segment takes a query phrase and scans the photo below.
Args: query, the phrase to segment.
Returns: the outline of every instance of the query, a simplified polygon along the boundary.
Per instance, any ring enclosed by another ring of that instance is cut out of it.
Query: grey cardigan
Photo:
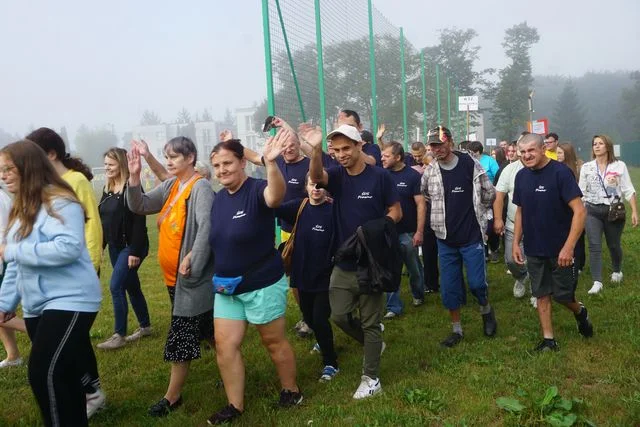
[[[195,183],[187,200],[187,214],[184,234],[180,250],[179,263],[191,251],[191,275],[187,278],[178,273],[175,289],[175,297],[173,309],[173,316],[193,317],[213,309],[213,291],[212,282],[214,262],[213,257],[208,240],[210,231],[210,217],[214,194],[210,185],[206,179],[200,179]],[[127,202],[131,210],[137,214],[148,215],[160,212],[168,197],[172,186],[176,180],[175,177],[165,181],[155,188],[147,193],[143,193],[140,186],[128,186],[126,194]]]

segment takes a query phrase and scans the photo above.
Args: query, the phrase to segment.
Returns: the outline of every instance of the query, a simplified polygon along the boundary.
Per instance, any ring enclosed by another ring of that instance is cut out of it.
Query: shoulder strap
[[[304,198],[297,212],[295,221],[291,232],[290,239],[294,238],[295,233],[297,226],[298,219],[302,211],[309,199],[308,197]]]
[[[604,184],[603,178],[600,175],[598,166],[596,161],[595,167],[596,165],[596,173],[598,177],[599,182],[600,182],[604,192],[608,200],[609,199],[611,202],[611,197],[608,192]],[[606,170],[605,168],[605,172],[606,174]]]
[[[184,192],[190,185],[193,181],[197,180],[202,177],[196,172],[190,179],[186,181],[180,190],[179,190],[171,201],[167,208],[163,210],[162,214],[160,216],[157,220],[158,228],[171,211]],[[173,185],[180,185],[179,180],[178,182],[177,178]]]

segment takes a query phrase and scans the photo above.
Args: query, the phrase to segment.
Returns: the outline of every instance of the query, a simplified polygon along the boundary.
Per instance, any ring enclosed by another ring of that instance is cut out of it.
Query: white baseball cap
[[[327,135],[327,139],[331,139],[337,135],[342,135],[350,139],[355,142],[361,142],[362,140],[360,133],[353,125],[344,124],[339,126],[339,127],[332,131]]]

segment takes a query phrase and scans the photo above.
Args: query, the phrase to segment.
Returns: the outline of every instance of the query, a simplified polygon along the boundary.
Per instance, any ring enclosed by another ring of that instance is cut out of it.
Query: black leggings
[[[300,306],[304,320],[314,332],[317,341],[321,349],[324,365],[329,365],[338,368],[337,361],[337,356],[335,352],[332,328],[329,319],[330,319],[331,311],[329,300],[329,290],[320,292],[311,292],[299,291]]]
[[[424,237],[422,247],[423,262],[425,286],[426,290],[435,292],[439,291],[439,280],[438,257],[438,249],[436,236],[430,228],[425,227]]]
[[[91,313],[54,310],[45,310],[40,317],[24,319],[32,347],[28,365],[28,378],[46,426],[87,426],[86,401],[83,379],[88,370],[97,372],[97,366],[90,340],[89,331],[98,313]]]

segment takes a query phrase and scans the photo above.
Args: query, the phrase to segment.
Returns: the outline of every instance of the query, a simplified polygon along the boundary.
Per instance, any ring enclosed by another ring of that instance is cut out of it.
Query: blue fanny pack
[[[222,277],[214,274],[213,278],[213,282],[214,292],[219,294],[228,295],[233,295],[235,291],[238,286],[243,280],[243,276],[231,277]]]
[[[237,288],[244,280],[244,279],[253,276],[258,271],[270,260],[277,254],[274,249],[260,259],[248,270],[242,276],[228,277],[219,276],[214,274],[212,281],[215,294],[216,293],[226,295],[234,295]]]

